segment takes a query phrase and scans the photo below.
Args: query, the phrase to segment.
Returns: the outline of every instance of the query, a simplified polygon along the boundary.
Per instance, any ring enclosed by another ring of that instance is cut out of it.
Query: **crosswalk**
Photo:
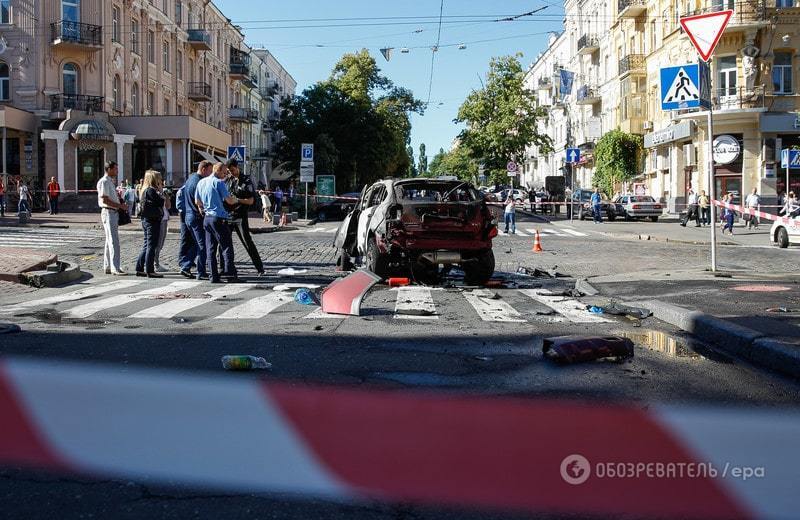
[[[93,230],[77,230],[34,228],[0,228],[0,248],[50,249],[54,249],[68,245],[96,239],[103,236],[101,232]]]
[[[197,281],[159,281],[160,285],[153,287],[148,280],[129,279],[87,284],[49,296],[0,307],[0,316],[35,316],[35,310],[44,309],[58,313],[64,318],[76,320],[103,318],[123,319],[134,322],[140,320],[167,320],[188,317],[198,320],[261,320],[278,315],[284,319],[346,320],[350,316],[324,314],[320,308],[301,305],[294,300],[294,288],[289,286],[270,287],[262,285],[240,284],[216,286]],[[434,321],[463,317],[477,319],[487,323],[516,324],[538,321],[594,324],[610,322],[606,317],[589,313],[580,301],[541,289],[461,290],[411,286],[398,288],[376,288],[368,295],[362,307],[366,315],[384,305],[379,315],[391,315],[392,320]]]

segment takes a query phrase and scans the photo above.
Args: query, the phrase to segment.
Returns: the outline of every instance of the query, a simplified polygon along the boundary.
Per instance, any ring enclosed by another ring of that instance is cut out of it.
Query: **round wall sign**
[[[721,135],[714,139],[713,144],[713,156],[715,163],[724,165],[732,163],[738,158],[741,152],[741,148],[738,139],[730,135]]]

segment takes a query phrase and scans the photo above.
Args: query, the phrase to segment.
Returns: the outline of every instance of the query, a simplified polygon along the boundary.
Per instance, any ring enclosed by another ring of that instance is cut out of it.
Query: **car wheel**
[[[617,217],[615,213],[610,211],[607,214],[608,220],[613,222],[614,221],[615,221]]]
[[[651,217],[650,218],[651,222],[655,223],[658,222],[659,218],[658,216],[653,216]]]
[[[468,285],[482,285],[486,284],[494,273],[495,267],[495,258],[492,250],[481,251],[471,262],[465,262],[462,267],[465,274],[465,283]]]
[[[632,217],[626,212],[625,211],[624,216],[625,221],[629,221],[628,222],[632,220]]]
[[[386,255],[380,254],[375,237],[371,237],[368,242],[366,256],[366,267],[382,279],[388,278],[388,263]]]
[[[776,234],[776,239],[777,245],[781,248],[788,248],[789,244],[789,239],[787,230],[784,228],[779,228]]]
[[[343,249],[340,249],[338,258],[336,264],[338,268],[342,271],[349,271],[353,270],[354,266],[349,254]]]
[[[325,222],[327,220],[327,216],[325,212],[323,211],[324,212],[319,212],[317,216],[317,221],[321,222]]]
[[[585,218],[585,213],[582,207],[579,211],[578,218],[578,220],[583,221]]]

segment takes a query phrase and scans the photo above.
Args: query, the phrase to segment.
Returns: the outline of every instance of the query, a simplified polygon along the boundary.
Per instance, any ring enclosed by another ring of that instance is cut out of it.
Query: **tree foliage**
[[[428,176],[428,160],[426,152],[426,145],[422,142],[419,147],[419,156],[418,175],[423,176]]]
[[[447,176],[455,175],[462,180],[477,184],[478,179],[478,164],[471,157],[465,147],[459,145],[455,147],[450,151],[446,152],[442,149],[434,156],[430,164],[429,173],[430,177]]]
[[[406,150],[407,150],[408,160],[409,161],[407,174],[406,177],[412,178],[418,176],[418,171],[416,167],[413,147],[409,145]]]
[[[315,142],[315,168],[318,173],[334,173],[337,177],[337,189],[343,192],[360,190],[362,186],[388,176],[405,176],[411,169],[413,160],[406,148],[411,132],[410,113],[423,113],[423,104],[407,89],[395,86],[388,78],[382,76],[374,58],[365,49],[357,53],[344,55],[335,66],[330,77],[309,87],[299,95],[282,103],[282,116],[277,128],[285,135],[278,147],[279,162],[288,162],[290,167],[299,170],[299,153],[301,142]]]
[[[538,107],[535,92],[524,87],[525,72],[519,60],[520,55],[492,58],[484,87],[471,93],[461,106],[454,122],[466,124],[467,128],[461,132],[459,148],[463,148],[475,163],[483,162],[487,175],[496,183],[507,183],[506,164],[510,161],[522,162],[527,146],[537,146],[541,155],[552,152],[552,142],[550,137],[539,132],[536,121],[537,117],[544,114],[543,108]]]
[[[638,175],[643,146],[643,138],[638,135],[626,133],[616,128],[602,136],[595,147],[594,156],[596,170],[592,181],[610,196],[614,193],[616,183],[625,182],[631,180]]]

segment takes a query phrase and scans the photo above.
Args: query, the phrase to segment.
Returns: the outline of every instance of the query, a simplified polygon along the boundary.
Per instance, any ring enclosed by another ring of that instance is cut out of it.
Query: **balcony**
[[[715,89],[712,98],[713,111],[722,111],[733,110],[737,111],[746,110],[766,110],[764,91],[764,86],[755,86],[752,90],[748,90],[744,87]]]
[[[620,115],[620,129],[626,133],[639,134],[644,134],[644,123],[647,119],[646,100],[643,95],[629,95],[622,98],[620,106],[621,110]]]
[[[619,63],[619,76],[626,76],[630,74],[643,74],[646,72],[645,67],[645,56],[641,54],[629,54],[621,59]]]
[[[233,47],[230,50],[229,71],[229,75],[232,80],[240,80],[249,82],[251,74],[250,71],[251,60],[249,55]]]
[[[688,12],[684,16],[691,16],[716,12],[727,9],[733,9],[734,12],[725,30],[727,32],[764,27],[769,25],[765,0],[743,0],[735,2],[721,2],[720,4],[711,6],[701,9]]]
[[[596,88],[592,86],[585,85],[578,88],[576,98],[576,105],[592,105],[601,102],[602,100]]]
[[[202,82],[191,82],[187,84],[187,96],[191,101],[208,102],[212,101],[212,88],[208,83]]]
[[[88,50],[92,52],[96,51],[102,48],[103,44],[102,33],[102,26],[63,20],[51,24],[51,44],[56,47],[74,50]]]
[[[254,109],[250,108],[231,107],[229,113],[229,118],[231,122],[246,123],[254,123],[258,121],[258,111]]]
[[[618,16],[621,18],[635,18],[647,11],[646,0],[618,0]]]
[[[102,112],[104,109],[104,98],[100,96],[74,95],[60,94],[50,96],[50,112],[57,118],[63,118],[67,110],[79,110],[85,112]]]
[[[188,32],[188,44],[194,49],[198,51],[208,51],[212,50],[211,45],[211,36],[210,32],[204,29],[190,29]]]
[[[594,35],[585,34],[578,40],[577,51],[578,55],[590,55],[599,50],[599,38]]]

